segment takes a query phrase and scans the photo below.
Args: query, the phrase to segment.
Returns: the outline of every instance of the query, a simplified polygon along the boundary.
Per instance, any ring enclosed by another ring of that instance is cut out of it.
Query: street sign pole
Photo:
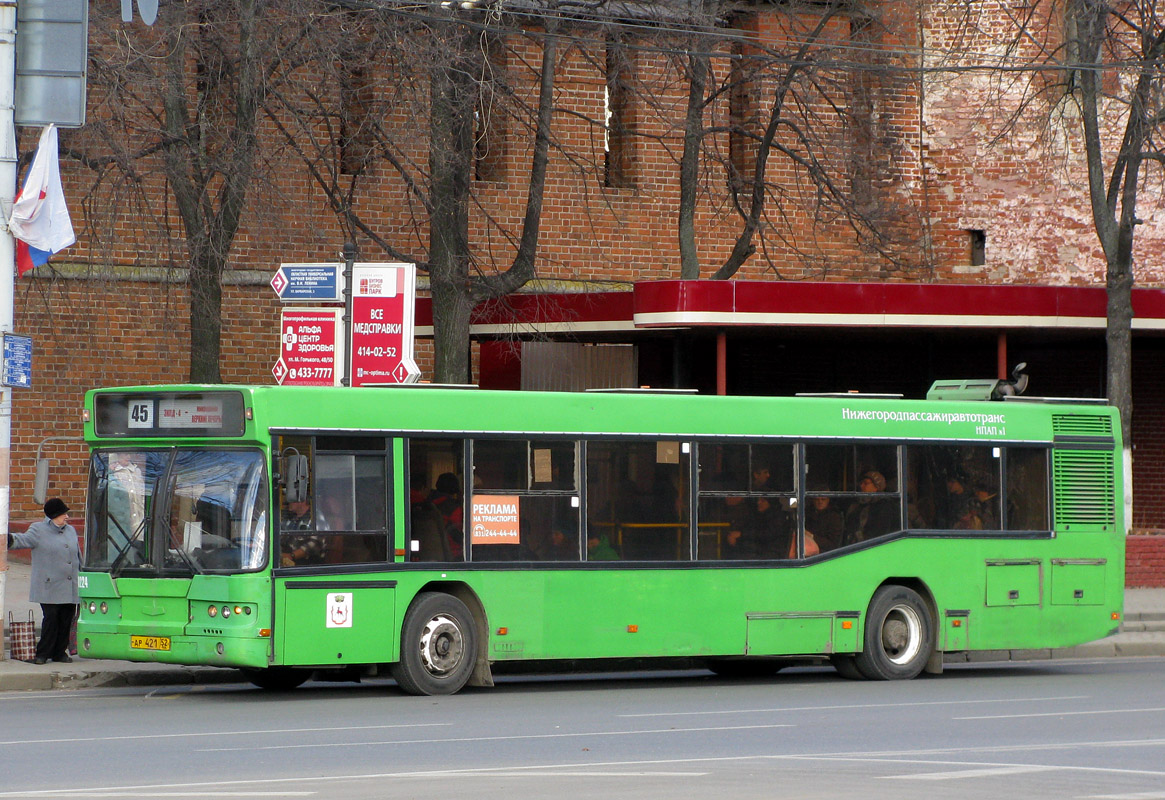
[[[15,89],[16,3],[11,0],[3,0],[0,4],[0,213],[5,221],[9,218],[15,197],[17,166],[14,107]],[[10,511],[10,467],[11,429],[13,389],[4,385],[0,390],[0,540],[0,599],[0,620],[4,620],[5,584],[7,569],[6,535],[9,531]],[[0,223],[0,333],[11,332],[14,325],[15,246],[13,237],[6,224]],[[0,659],[5,658],[2,637],[3,625],[0,621]]]
[[[351,353],[352,340],[353,296],[352,286],[353,282],[353,267],[357,253],[357,246],[354,241],[346,241],[343,247],[344,268],[343,272],[344,280],[344,295],[345,309],[343,318],[345,343],[345,354],[343,371],[342,386],[352,387],[351,376],[351,362],[349,354]]]

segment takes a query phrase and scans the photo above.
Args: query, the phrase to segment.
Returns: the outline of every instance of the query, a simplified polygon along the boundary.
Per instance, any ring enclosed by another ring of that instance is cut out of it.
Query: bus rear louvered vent
[[[1111,417],[1073,414],[1053,415],[1053,434],[1057,436],[1091,436],[1111,438],[1113,434]]]
[[[1115,467],[1112,451],[1085,451],[1055,450],[1053,454],[1053,465],[1055,500],[1055,518],[1058,527],[1093,527],[1110,528],[1115,526],[1116,501],[1115,496]]]

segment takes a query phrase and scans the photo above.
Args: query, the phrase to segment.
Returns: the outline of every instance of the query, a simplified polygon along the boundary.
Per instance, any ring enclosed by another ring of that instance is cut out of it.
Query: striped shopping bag
[[[27,621],[15,621],[9,611],[9,625],[11,656],[13,660],[34,661],[36,650],[35,624],[33,620],[33,613],[30,609]]]

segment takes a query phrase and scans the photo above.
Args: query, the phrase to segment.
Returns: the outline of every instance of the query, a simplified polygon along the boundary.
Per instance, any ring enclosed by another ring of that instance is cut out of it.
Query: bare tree
[[[1160,139],[1165,107],[1162,102],[1165,73],[1165,22],[1158,14],[1157,3],[1149,0],[1118,5],[1090,0],[1068,0],[1064,11],[1068,32],[1064,56],[1073,83],[1071,97],[1078,105],[1085,146],[1091,214],[1106,259],[1107,311],[1107,380],[1109,400],[1120,410],[1127,456],[1130,451],[1132,406],[1131,360],[1132,288],[1134,284],[1134,241],[1138,220],[1137,205],[1145,167],[1165,161]],[[1123,132],[1113,137],[1113,125],[1123,118]]]
[[[1107,396],[1121,413],[1127,463],[1131,463],[1131,422],[1132,414],[1131,349],[1132,297],[1137,259],[1138,204],[1148,181],[1157,181],[1152,198],[1159,201],[1165,152],[1161,138],[1165,112],[1165,25],[1156,2],[1143,0],[1117,4],[1087,0],[1039,0],[1016,10],[1004,28],[1000,20],[983,19],[967,6],[962,22],[964,42],[991,40],[1000,44],[995,59],[987,61],[953,58],[947,63],[932,65],[936,73],[970,72],[992,76],[998,91],[986,101],[1003,110],[994,132],[996,143],[1039,131],[1046,151],[1058,155],[1064,174],[1084,179],[1093,226],[1103,254],[1107,292]]]
[[[339,102],[324,89],[293,101],[284,96],[285,107],[296,109],[280,125],[288,146],[298,152],[347,230],[392,257],[415,262],[429,277],[434,323],[435,381],[460,384],[470,380],[469,327],[471,310],[482,301],[512,293],[534,278],[544,190],[553,137],[552,121],[562,5],[554,1],[514,14],[460,8],[452,3],[423,8],[384,6],[365,14],[359,30],[350,30],[336,84],[355,79],[364,85],[361,102]],[[504,135],[512,148],[524,133],[532,141],[524,212],[518,232],[487,218],[486,225],[500,232],[514,256],[503,268],[470,237],[471,214],[488,215],[475,193],[475,178],[489,157],[484,143]],[[409,225],[388,233],[360,205],[370,192],[385,189],[381,170],[386,168],[409,201]],[[537,42],[538,61],[524,62],[508,43]],[[402,109],[408,107],[418,124],[401,127]],[[506,70],[500,63],[519,62]]]
[[[740,226],[732,250],[711,278],[729,279],[756,253],[756,238],[768,221],[771,235],[791,241],[789,218],[798,209],[812,213],[823,227],[842,220],[862,247],[879,253],[884,262],[895,265],[902,257],[891,248],[896,226],[886,218],[874,188],[861,176],[868,171],[868,158],[851,155],[862,149],[862,131],[869,126],[867,98],[871,83],[902,72],[878,63],[873,49],[862,47],[878,22],[853,0],[833,0],[823,3],[786,3],[780,10],[788,25],[784,40],[768,42],[732,25],[744,17],[732,15],[728,6],[707,2],[692,14],[691,27],[706,31],[723,19],[730,23],[716,32],[697,34],[689,42],[686,62],[689,91],[684,126],[684,146],[680,166],[679,240],[682,278],[700,276],[694,226],[699,182],[707,179],[699,164],[720,164]],[[770,180],[769,173],[782,158],[803,178],[799,187]],[[715,121],[709,109],[728,106],[727,120]],[[774,210],[782,219],[771,225]],[[723,65],[717,77],[716,61]],[[716,143],[727,139],[727,148]]]
[[[189,273],[190,381],[219,382],[220,376],[222,277],[249,202],[263,182],[259,127],[273,90],[321,52],[313,37],[321,18],[334,13],[327,5],[303,0],[192,0],[164,5],[154,28],[121,25],[115,5],[95,5],[91,14],[90,84],[91,110],[86,128],[69,139],[69,154],[92,169],[98,197],[136,196],[144,213],[136,219],[139,239],[166,238],[149,242],[156,252],[178,251],[170,264]],[[89,230],[94,245],[113,238],[117,215],[128,211],[123,204],[100,210],[90,202]],[[168,221],[169,201],[181,222],[178,235]]]

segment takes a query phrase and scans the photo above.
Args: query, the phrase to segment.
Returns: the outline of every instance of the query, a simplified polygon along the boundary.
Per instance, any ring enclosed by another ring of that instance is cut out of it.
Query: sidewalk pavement
[[[40,665],[8,659],[6,650],[0,662],[0,691],[129,686],[235,683],[246,681],[238,670],[212,667],[191,667],[177,665],[74,658],[71,664],[54,663]],[[1146,656],[1165,656],[1165,588],[1155,589],[1127,589],[1125,595],[1125,617],[1119,633],[1104,639],[1074,647],[1060,649],[983,651],[947,656],[947,663],[1079,658]],[[29,564],[10,563],[8,572],[4,573],[4,647],[9,645],[6,629],[9,610],[17,621],[27,620],[29,610],[34,610],[34,619],[40,624],[40,607],[28,602]]]

